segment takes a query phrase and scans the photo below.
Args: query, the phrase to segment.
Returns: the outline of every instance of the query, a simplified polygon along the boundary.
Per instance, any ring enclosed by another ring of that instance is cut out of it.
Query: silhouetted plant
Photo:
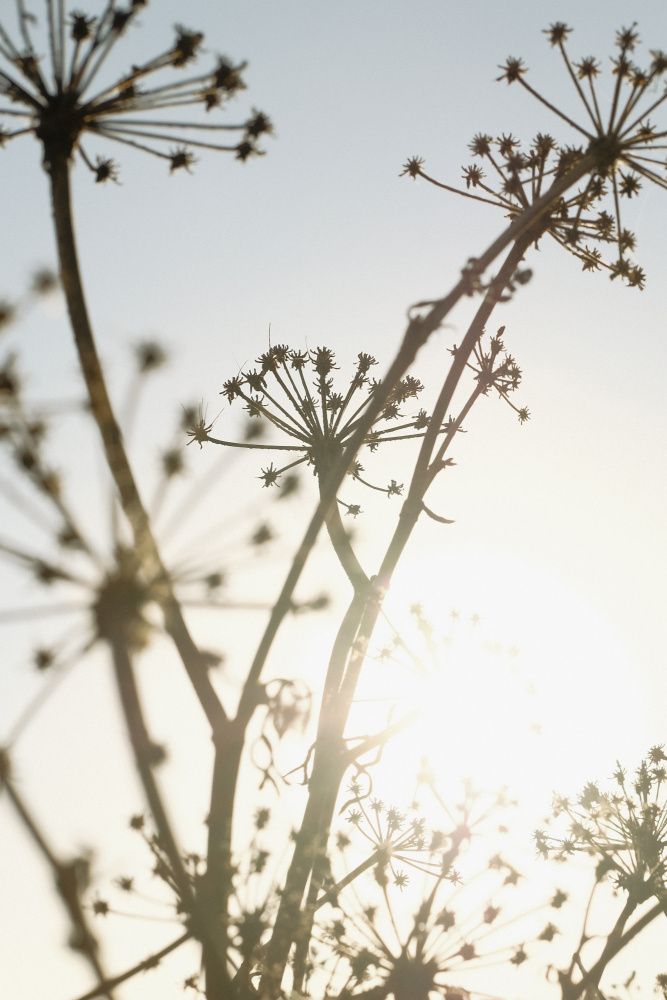
[[[596,889],[611,880],[623,902],[610,931],[600,944],[584,924],[579,945],[569,969],[558,973],[564,1000],[575,1000],[597,989],[609,962],[646,926],[660,915],[667,915],[667,803],[664,795],[667,772],[662,762],[667,759],[661,746],[653,746],[641,762],[632,780],[618,761],[613,777],[616,783],[613,791],[602,792],[597,782],[588,782],[574,803],[560,795],[554,795],[553,814],[560,826],[564,820],[569,820],[566,837],[556,837],[539,828],[534,835],[538,853],[546,859],[553,857],[563,862],[577,853],[584,853],[597,861],[595,872]],[[644,905],[654,899],[655,903],[648,911]],[[635,915],[642,906],[645,911],[639,916]]]
[[[44,6],[48,37],[48,68],[43,67],[32,37],[34,17],[20,0],[17,5],[21,41],[18,47],[0,24],[0,52],[12,69],[0,72],[0,93],[7,97],[12,107],[0,109],[0,115],[25,120],[21,128],[0,131],[0,146],[21,135],[32,134],[43,144],[46,168],[52,172],[63,155],[68,160],[76,151],[99,183],[117,179],[118,168],[114,160],[98,156],[94,164],[83,148],[82,137],[87,134],[124,144],[167,160],[171,171],[190,168],[195,161],[190,147],[232,151],[240,161],[261,153],[256,144],[257,138],[272,129],[268,116],[256,111],[249,120],[237,125],[188,121],[174,122],[160,113],[170,109],[199,105],[209,112],[222,106],[245,87],[241,74],[246,64],[235,66],[228,60],[220,57],[213,71],[193,77],[151,85],[151,78],[165,69],[181,69],[196,61],[204,39],[203,34],[177,26],[173,46],[112,82],[92,91],[102,66],[147,0],[132,0],[126,9],[109,2],[99,18],[74,11],[66,21],[61,4],[59,10],[48,0]],[[242,133],[239,141],[232,146],[194,138],[203,132]],[[136,117],[141,113],[157,112],[157,120]],[[166,153],[159,143],[168,143],[173,147]]]
[[[456,865],[474,834],[476,799],[469,787],[457,820],[437,827],[429,818],[372,796],[372,773],[387,743],[416,720],[407,710],[364,736],[350,735],[350,717],[395,570],[421,514],[449,524],[425,503],[435,478],[454,464],[449,452],[478,397],[496,392],[525,423],[530,411],[512,401],[522,373],[504,345],[504,326],[485,340],[485,329],[497,305],[508,302],[532,276],[523,259],[545,234],[567,247],[588,271],[603,267],[641,289],[644,273],[628,256],[636,241],[621,225],[620,200],[637,194],[642,179],[666,186],[655,170],[666,133],[647,121],[667,96],[653,97],[652,87],[667,69],[667,56],[654,51],[649,69],[642,71],[630,59],[638,40],[634,27],[618,33],[612,99],[606,118],[600,111],[594,59],[571,64],[565,43],[570,29],[559,22],[547,30],[585,107],[586,126],[579,125],[527,84],[522,60],[508,59],[500,79],[523,87],[585,139],[582,147],[561,146],[543,132],[523,154],[512,135],[476,135],[470,148],[499,179],[492,185],[478,164],[464,168],[465,195],[501,208],[510,221],[496,241],[466,263],[449,294],[413,305],[400,348],[380,381],[369,377],[376,359],[361,352],[347,386],[334,390],[335,353],[328,346],[305,352],[277,344],[221,388],[229,404],[241,399],[249,418],[242,440],[214,438],[205,406],[183,415],[190,442],[296,453],[294,462],[262,468],[258,479],[279,497],[293,492],[293,467],[308,464],[317,479],[319,499],[245,674],[231,697],[222,697],[211,676],[214,657],[196,642],[183,613],[192,572],[180,574],[163,557],[111,403],[89,321],[75,245],[69,185],[72,160],[78,153],[99,182],[117,178],[115,161],[84,152],[83,142],[94,136],[142,149],[188,171],[194,160],[190,147],[228,150],[242,160],[259,151],[255,140],[272,127],[258,111],[241,125],[172,121],[161,113],[192,103],[211,113],[243,87],[240,67],[222,59],[209,74],[147,87],[153,73],[180,69],[196,59],[203,35],[178,27],[173,46],[91,94],[105,60],[146,0],[122,8],[110,0],[96,18],[45,0],[47,68],[42,67],[33,38],[34,16],[17,0],[19,44],[0,26],[0,91],[10,104],[0,114],[22,127],[0,131],[0,142],[31,133],[40,142],[50,183],[61,279],[92,414],[125,519],[114,530],[107,552],[88,539],[45,455],[43,423],[23,405],[16,359],[9,357],[0,374],[4,441],[19,473],[57,515],[58,527],[43,552],[3,540],[0,550],[47,586],[77,588],[88,625],[69,661],[100,641],[109,651],[132,750],[151,818],[138,813],[129,821],[146,845],[182,933],[164,948],[116,976],[106,975],[88,917],[111,918],[116,909],[105,895],[86,896],[86,866],[60,860],[27,809],[11,774],[10,745],[2,751],[0,778],[32,839],[48,862],[72,924],[73,946],[85,954],[99,982],[79,1000],[105,995],[193,938],[201,945],[203,975],[194,972],[183,985],[214,1000],[276,1000],[290,990],[295,1000],[312,988],[323,996],[463,1000],[471,995],[464,975],[482,953],[481,938],[495,926],[501,908],[494,891],[464,927],[457,924],[452,897],[463,877]],[[630,793],[620,770],[617,802],[590,785],[577,806],[560,805],[576,825],[565,840],[536,835],[539,853],[586,851],[601,856],[604,873],[613,870],[628,901],[594,964],[585,970],[581,956],[585,932],[559,982],[564,1000],[597,990],[610,959],[665,908],[662,749],[653,748]],[[156,775],[166,751],[151,736],[136,675],[136,657],[161,629],[172,639],[206,720],[214,749],[205,852],[184,851],[175,833]],[[274,640],[287,614],[323,607],[325,598],[296,602],[295,589],[324,524],[352,592],[322,675],[322,696],[309,729],[313,693],[297,678],[267,667]],[[376,573],[364,570],[339,513],[361,514],[361,506],[338,497],[346,478],[403,501]],[[452,359],[430,413],[404,413],[423,388],[410,370],[419,350],[462,298],[479,295],[479,306]],[[405,472],[382,487],[366,478],[358,453],[413,438],[417,455]],[[558,930],[548,917],[545,926],[502,947],[497,959],[506,966],[523,966],[536,943],[551,944]],[[157,506],[183,467],[183,439],[163,452]],[[312,743],[286,775],[276,750],[287,734],[307,733]],[[274,829],[269,796],[295,783],[303,813],[282,814]],[[136,349],[137,386],[165,360],[160,345],[149,341]],[[408,866],[426,879],[416,910],[398,914],[395,897],[409,886]],[[496,853],[484,872],[511,889],[519,880],[519,870]],[[196,580],[208,602],[222,584],[223,568],[206,564]],[[229,146],[192,138],[199,130],[241,132],[239,141]],[[46,645],[34,654],[38,670],[52,671],[62,653]],[[263,519],[250,540],[258,550],[272,539],[273,528]],[[659,903],[626,929],[631,912],[654,895]],[[367,879],[384,910],[381,915],[371,902],[357,905]],[[132,898],[136,877],[121,873],[115,891]],[[426,764],[419,779],[448,813]],[[404,173],[432,181],[416,156],[407,162]],[[414,614],[428,647],[432,637],[420,608]],[[0,325],[10,325],[16,307],[2,302]],[[603,263],[598,244],[615,246],[616,259]],[[560,909],[566,894],[558,889],[545,906]],[[386,654],[409,646],[400,636]],[[505,252],[495,276],[486,271]]]
[[[622,277],[629,285],[644,288],[645,273],[626,256],[635,249],[635,235],[621,225],[621,198],[631,199],[642,189],[642,179],[664,188],[667,184],[662,173],[665,131],[656,130],[647,117],[663,104],[667,95],[654,96],[655,85],[667,72],[667,54],[652,50],[650,66],[642,70],[631,58],[639,39],[635,24],[616,33],[617,58],[612,60],[615,82],[608,117],[602,114],[595,84],[601,66],[593,56],[572,63],[567,52],[567,37],[573,29],[558,21],[546,33],[552,46],[558,48],[588,118],[585,126],[574,121],[527,83],[522,59],[508,58],[499,81],[516,82],[586,140],[586,147],[562,146],[549,134],[539,133],[526,151],[522,151],[520,141],[508,133],[495,138],[479,132],[470,143],[470,151],[488,164],[491,181],[477,164],[462,168],[467,190],[457,190],[430,177],[423,169],[424,161],[416,156],[407,162],[403,173],[422,178],[439,187],[500,208],[511,218],[516,218],[540,198],[547,185],[566,174],[587,155],[593,154],[597,164],[581,189],[555,201],[551,211],[545,215],[534,242],[547,233],[582,262],[583,271],[595,271],[604,266],[610,273],[610,278]],[[606,263],[596,245],[615,245],[618,257]],[[591,240],[594,246],[582,245],[583,240]],[[600,208],[607,202],[612,212]],[[472,193],[478,189],[487,195]]]

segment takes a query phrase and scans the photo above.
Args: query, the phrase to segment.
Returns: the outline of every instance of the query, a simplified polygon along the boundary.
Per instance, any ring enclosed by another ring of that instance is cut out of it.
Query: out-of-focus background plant
[[[547,236],[571,252],[586,271],[606,270],[636,297],[648,281],[625,210],[663,181],[665,54],[642,46],[634,23],[617,30],[610,72],[591,56],[571,56],[571,27],[555,19],[545,33],[580,109],[561,85],[534,89],[522,60],[510,56],[497,79],[538,99],[533,141],[478,130],[468,148],[481,163],[462,167],[466,198],[501,207],[505,227],[448,240],[458,255],[448,284],[420,272],[406,284],[407,326],[388,348],[380,300],[366,343],[358,330],[341,344],[322,323],[295,340],[284,318],[252,343],[233,339],[233,370],[207,374],[197,403],[186,401],[186,380],[177,365],[168,407],[156,386],[168,376],[168,351],[154,335],[130,336],[133,370],[120,376],[93,332],[81,274],[109,260],[105,234],[78,255],[79,162],[105,190],[126,182],[125,153],[147,152],[185,176],[207,149],[228,152],[242,164],[265,153],[273,122],[255,107],[231,121],[245,88],[245,65],[207,51],[204,32],[177,24],[170,42],[149,59],[137,50],[147,3],[107,4],[91,16],[48,0],[36,12],[19,0],[0,30],[2,146],[38,139],[49,189],[60,280],[45,267],[0,304],[5,349],[0,376],[3,513],[0,552],[8,569],[2,624],[8,634],[1,764],[8,878],[7,925],[18,926],[41,963],[11,962],[7,988],[25,995],[128,997],[189,991],[209,997],[366,996],[371,1000],[490,995],[633,996],[636,989],[665,989],[661,945],[665,909],[663,744],[655,742],[632,780],[618,763],[613,794],[588,781],[578,799],[556,798],[554,828],[527,829],[556,780],[583,780],[571,757],[585,757],[614,728],[597,718],[622,696],[624,728],[634,725],[629,673],[599,648],[590,663],[551,640],[559,625],[575,648],[583,634],[556,584],[536,586],[557,617],[529,634],[530,656],[517,650],[515,612],[528,597],[496,497],[520,474],[511,453],[537,405],[526,406],[513,317],[549,262],[555,303],[568,304],[558,264],[543,251]],[[65,306],[86,391],[45,335]],[[604,368],[596,292],[582,291],[575,322]],[[595,408],[595,380],[580,362],[558,386],[557,410],[581,380],[583,410]],[[198,218],[174,197],[168,207],[175,246],[182,250]],[[460,520],[472,521],[478,550],[447,545]],[[412,155],[402,173],[452,191]],[[469,455],[479,467],[468,505],[457,492]],[[103,267],[91,285],[122,300],[122,287]],[[129,255],[152,222],[121,224]],[[534,467],[568,496],[554,458]],[[516,819],[506,784],[515,784],[529,801]],[[230,232],[219,232],[211,256],[238,249]],[[453,607],[472,598],[491,605],[491,617]],[[568,337],[557,330],[550,349],[559,367]],[[178,294],[199,303],[194,272]],[[497,536],[496,562],[480,559],[491,536]],[[491,452],[475,452],[471,439],[486,440]],[[253,267],[262,258],[253,231]]]

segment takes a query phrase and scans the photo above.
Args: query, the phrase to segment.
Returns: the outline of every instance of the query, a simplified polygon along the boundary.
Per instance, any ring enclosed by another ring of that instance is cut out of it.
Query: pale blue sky
[[[102,350],[111,359],[118,345],[155,331],[166,339],[179,363],[169,376],[169,392],[177,401],[203,397],[214,408],[222,380],[266,347],[269,322],[275,341],[328,343],[351,357],[360,344],[386,364],[399,341],[408,304],[446,291],[466,257],[479,252],[502,225],[499,213],[397,176],[407,156],[419,154],[436,177],[457,184],[474,132],[511,132],[527,140],[539,129],[569,140],[566,130],[522,91],[494,81],[507,54],[523,56],[533,84],[572,110],[577,106],[560,60],[540,31],[556,19],[573,24],[573,55],[610,54],[616,28],[637,20],[648,48],[661,47],[667,25],[661,5],[645,3],[444,3],[249,3],[225,5],[173,3],[149,6],[118,48],[119,64],[144,58],[169,44],[173,22],[203,29],[210,52],[248,60],[247,89],[227,111],[242,120],[251,105],[267,111],[275,122],[276,137],[264,140],[268,156],[242,165],[223,155],[203,153],[192,175],[170,175],[162,162],[120,147],[110,149],[121,163],[121,185],[95,186],[82,166],[75,171],[75,207],[89,296]],[[647,671],[658,674],[664,644],[663,603],[665,538],[661,523],[666,488],[659,458],[665,423],[662,389],[662,222],[666,208],[660,191],[652,188],[626,216],[639,237],[638,259],[649,275],[644,293],[611,284],[605,275],[584,275],[575,261],[549,245],[531,259],[536,278],[497,320],[508,325],[508,342],[525,370],[524,397],[534,416],[525,428],[503,426],[494,440],[467,439],[467,448],[481,449],[478,468],[493,484],[493,506],[515,558],[540,550],[541,558],[600,600]],[[35,142],[23,138],[2,150],[4,226],[3,291],[21,284],[33,264],[53,259],[46,186]],[[480,545],[494,547],[498,529],[475,490],[457,514],[456,540],[489,532]],[[48,332],[48,372],[70,349],[67,339]],[[452,488],[465,491],[474,469],[463,465]]]
[[[268,155],[242,165],[221,154],[203,152],[191,175],[169,175],[165,163],[112,144],[103,149],[121,164],[120,185],[94,185],[82,165],[74,173],[75,211],[93,322],[116,389],[123,384],[127,346],[146,336],[162,336],[176,361],[151,399],[152,433],[159,437],[179,403],[203,398],[216,415],[222,382],[266,348],[269,322],[274,342],[332,346],[346,362],[365,349],[387,366],[399,343],[409,304],[446,293],[468,257],[480,253],[504,224],[498,212],[398,176],[407,157],[420,155],[437,178],[458,185],[473,133],[512,133],[526,140],[544,130],[569,143],[575,137],[517,87],[494,81],[508,55],[524,57],[532,85],[582,119],[563,65],[541,31],[557,19],[575,27],[570,47],[574,57],[611,54],[616,29],[638,20],[643,53],[667,46],[667,15],[661,2],[554,2],[407,0],[319,2],[168,0],[150,5],[117,49],[119,67],[142,61],[169,46],[175,22],[205,32],[207,52],[248,60],[247,87],[224,115],[241,121],[256,106],[275,121],[275,136],[262,141]],[[406,578],[441,596],[442,606],[476,607],[519,635],[534,622],[552,678],[562,668],[566,684],[587,668],[600,699],[593,713],[571,689],[575,746],[597,747],[588,777],[626,750],[635,754],[665,739],[667,566],[664,373],[667,360],[665,333],[665,193],[651,188],[629,207],[626,224],[638,234],[637,259],[647,272],[647,290],[626,289],[603,274],[589,275],[554,245],[530,256],[535,278],[491,323],[507,325],[506,343],[525,372],[521,396],[533,418],[523,427],[508,409],[489,399],[454,454],[458,466],[434,492],[434,504],[457,523],[449,528],[426,524],[415,539]],[[55,262],[45,179],[36,142],[25,137],[0,151],[0,298],[23,286],[35,265]],[[11,342],[26,352],[32,394],[60,395],[60,382],[74,378],[75,362],[63,317],[35,311]],[[465,303],[419,358],[414,373],[434,389],[470,312]],[[370,539],[361,549],[371,564],[381,545]],[[574,645],[575,676],[563,662]],[[532,633],[526,642],[539,657],[539,642]]]

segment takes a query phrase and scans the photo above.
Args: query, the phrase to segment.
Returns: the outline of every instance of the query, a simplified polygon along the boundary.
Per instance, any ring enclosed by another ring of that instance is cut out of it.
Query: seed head
[[[634,237],[621,224],[621,203],[638,195],[647,181],[667,189],[662,152],[667,131],[649,122],[647,115],[662,109],[667,98],[665,89],[656,97],[657,80],[667,71],[667,54],[653,49],[647,69],[637,66],[630,58],[639,42],[636,24],[617,32],[610,105],[606,116],[595,86],[601,64],[591,56],[572,63],[567,53],[567,42],[572,29],[558,21],[545,31],[551,46],[558,49],[586,113],[583,124],[565,114],[526,81],[527,69],[520,58],[509,57],[498,79],[518,84],[578,134],[580,145],[560,145],[547,133],[539,132],[528,149],[522,151],[520,143],[509,133],[496,138],[479,132],[468,146],[473,155],[488,160],[492,168],[493,186],[478,166],[463,167],[465,191],[443,184],[423,172],[421,159],[408,160],[403,172],[476,200],[495,205],[514,220],[547,194],[550,186],[587,158],[593,164],[586,178],[566,195],[556,199],[534,228],[536,246],[546,233],[581,261],[583,271],[607,270],[611,279],[621,277],[628,285],[643,288],[645,273],[626,255],[634,250]],[[606,260],[601,250],[615,243],[617,252]],[[602,204],[608,199],[609,210]]]
[[[138,149],[166,160],[172,172],[183,167],[187,172],[195,161],[192,148],[228,151],[243,161],[262,152],[257,145],[258,137],[273,130],[268,116],[254,109],[251,118],[238,124],[225,124],[207,120],[184,120],[182,109],[198,105],[205,113],[224,106],[245,87],[242,76],[245,64],[237,64],[220,57],[214,70],[183,79],[179,71],[198,60],[205,36],[178,24],[174,42],[161,53],[107,83],[98,84],[98,76],[109,55],[145,3],[134,0],[123,10],[110,2],[98,19],[74,10],[65,22],[62,5],[45,1],[44,19],[47,27],[40,38],[36,17],[22,16],[23,47],[17,46],[0,22],[0,57],[9,65],[0,71],[0,101],[4,96],[12,107],[0,107],[0,120],[7,115],[9,124],[0,126],[0,146],[19,135],[34,134],[42,144],[46,169],[59,157],[70,159],[77,152],[98,182],[118,179],[115,160],[101,156],[91,159],[83,145],[92,135]],[[176,79],[153,81],[154,76],[176,70]],[[219,133],[230,134],[231,142],[210,141]],[[171,120],[167,112],[178,107],[178,120]]]

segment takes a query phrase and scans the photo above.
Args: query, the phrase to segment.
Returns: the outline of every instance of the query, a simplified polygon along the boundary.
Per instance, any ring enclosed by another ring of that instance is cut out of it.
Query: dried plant
[[[596,163],[579,189],[555,201],[536,232],[535,244],[547,234],[581,261],[584,272],[607,268],[612,280],[620,276],[628,285],[644,288],[645,273],[626,256],[635,249],[635,235],[621,225],[621,202],[637,195],[645,180],[665,189],[667,183],[662,173],[666,132],[652,125],[648,116],[662,107],[667,95],[655,96],[655,86],[667,70],[667,55],[660,50],[651,51],[651,63],[643,69],[631,60],[639,39],[635,24],[616,33],[617,56],[612,61],[614,80],[612,103],[606,116],[602,113],[595,82],[601,71],[599,62],[592,56],[573,63],[567,53],[567,39],[572,29],[558,21],[545,32],[552,47],[557,47],[586,113],[585,125],[577,123],[534,89],[525,78],[527,70],[520,59],[508,58],[500,80],[517,83],[583,138],[586,146],[560,145],[549,133],[539,133],[526,151],[510,133],[495,138],[479,132],[470,143],[470,151],[489,166],[490,179],[477,163],[462,169],[467,190],[458,190],[435,180],[423,171],[424,161],[417,157],[408,160],[403,173],[422,178],[439,187],[501,208],[509,218],[517,218],[539,199],[550,184],[572,170],[585,156],[594,155]],[[614,248],[618,256],[610,261],[604,261],[599,246]],[[608,204],[611,212],[601,206]]]
[[[113,159],[98,156],[94,164],[83,148],[83,138],[94,136],[134,147],[166,160],[172,170],[189,169],[195,161],[191,147],[233,152],[240,161],[260,153],[256,141],[260,135],[271,132],[271,123],[265,114],[256,111],[249,120],[237,125],[170,120],[163,112],[176,108],[200,105],[208,112],[223,106],[245,86],[241,74],[246,64],[235,66],[225,58],[218,58],[217,66],[206,74],[154,84],[152,77],[164,70],[183,68],[196,61],[205,36],[177,25],[173,46],[96,91],[93,86],[108,56],[148,0],[134,0],[124,9],[110,1],[99,18],[76,12],[65,18],[61,4],[45,1],[48,38],[49,66],[44,68],[33,38],[33,17],[19,0],[17,9],[21,40],[17,45],[0,23],[0,52],[11,68],[0,73],[0,91],[12,106],[0,109],[0,115],[17,120],[22,127],[0,131],[0,146],[21,135],[33,134],[43,146],[45,167],[52,173],[62,159],[68,160],[76,151],[99,183],[117,179],[118,166]],[[232,145],[215,143],[194,137],[207,132],[240,133],[239,141]],[[141,114],[157,113],[157,119],[141,118]],[[162,143],[172,146],[166,153]]]
[[[653,746],[636,771],[634,780],[628,780],[626,771],[618,761],[613,777],[616,783],[614,791],[601,792],[598,783],[588,782],[575,803],[559,795],[554,796],[553,815],[559,822],[568,819],[567,837],[556,837],[539,828],[534,835],[538,853],[543,857],[563,861],[580,852],[596,860],[595,875],[597,888],[610,880],[624,902],[610,931],[599,946],[585,922],[571,966],[559,975],[564,1000],[575,1000],[596,990],[609,962],[646,926],[659,915],[667,915],[667,805],[664,794],[665,772],[663,746]],[[644,905],[654,900],[649,910]]]
[[[222,583],[222,568],[205,563],[194,577],[165,560],[111,404],[87,311],[74,238],[69,181],[73,158],[79,154],[98,181],[117,179],[116,162],[83,149],[97,137],[165,158],[171,170],[191,168],[194,149],[223,149],[246,161],[272,126],[258,111],[240,125],[171,120],[165,113],[192,103],[211,116],[242,88],[241,67],[221,58],[209,74],[158,84],[152,74],[181,70],[197,57],[203,35],[178,26],[173,46],[107,85],[97,83],[107,57],[145,3],[137,0],[122,8],[110,0],[96,18],[45,0],[46,69],[38,58],[33,15],[17,0],[18,43],[0,26],[0,91],[8,103],[0,115],[20,128],[2,127],[0,142],[31,133],[40,143],[50,184],[61,280],[87,393],[121,511],[106,549],[87,536],[48,457],[42,419],[24,404],[16,358],[8,356],[0,374],[3,442],[24,484],[42,497],[57,525],[43,551],[3,538],[0,551],[44,585],[75,592],[87,623],[70,646],[38,648],[34,664],[45,673],[79,658],[95,643],[107,649],[150,818],[138,812],[129,824],[142,837],[180,933],[160,950],[115,976],[106,971],[90,921],[119,911],[110,895],[89,895],[86,858],[62,862],[31,814],[12,774],[11,752],[34,708],[15,727],[0,758],[0,780],[24,826],[51,868],[72,927],[72,946],[86,956],[97,982],[80,1000],[107,995],[190,940],[201,945],[201,966],[182,985],[213,1000],[314,996],[464,1000],[478,989],[466,978],[480,958],[518,969],[559,933],[549,917],[566,901],[561,889],[546,897],[539,924],[492,950],[480,942],[500,925],[501,895],[519,882],[519,869],[496,853],[483,869],[494,884],[482,904],[472,896],[467,920],[457,922],[454,899],[468,894],[475,876],[460,874],[469,845],[502,803],[484,806],[469,786],[459,809],[449,809],[425,763],[418,782],[432,793],[431,816],[408,803],[387,805],[373,793],[373,775],[387,743],[415,722],[415,712],[399,709],[368,734],[352,734],[350,721],[360,681],[373,657],[386,593],[421,514],[444,524],[450,521],[427,505],[427,494],[439,474],[455,465],[450,452],[478,398],[498,394],[524,424],[531,412],[513,400],[522,372],[505,347],[505,324],[492,336],[485,332],[496,306],[509,302],[532,276],[524,258],[548,234],[593,272],[601,267],[641,289],[645,274],[631,258],[635,237],[621,226],[620,205],[647,181],[666,186],[656,169],[666,133],[648,122],[666,100],[653,89],[667,68],[667,57],[656,51],[644,72],[630,59],[639,40],[634,27],[618,32],[611,108],[601,113],[594,58],[571,63],[566,44],[570,29],[558,22],[547,31],[585,108],[585,125],[579,125],[527,84],[522,60],[508,59],[499,79],[522,86],[584,139],[582,147],[563,146],[542,132],[525,153],[511,135],[476,135],[470,148],[497,180],[492,184],[478,164],[464,168],[465,196],[498,206],[510,220],[498,239],[466,263],[449,294],[413,305],[400,349],[379,381],[369,376],[377,360],[361,351],[347,385],[335,389],[335,351],[324,346],[306,352],[278,344],[222,386],[221,395],[245,408],[248,419],[242,436],[215,437],[205,407],[188,411],[183,422],[191,443],[290,453],[287,465],[260,467],[259,481],[279,497],[293,493],[295,466],[309,466],[317,482],[317,502],[246,672],[232,693],[221,693],[212,676],[213,657],[195,638],[183,613],[193,581],[209,599]],[[574,825],[565,839],[536,835],[540,854],[587,852],[602,857],[598,875],[613,872],[626,903],[593,966],[583,966],[584,933],[559,981],[564,1000],[595,995],[610,960],[665,908],[663,750],[654,747],[630,791],[619,769],[620,794],[610,798],[589,785],[577,806],[559,803]],[[162,631],[172,642],[202,710],[214,750],[204,852],[182,849],[157,777],[166,751],[152,736],[137,677],[137,657]],[[323,525],[352,594],[320,677],[322,693],[319,705],[307,685],[269,662],[274,641],[287,615],[323,607],[326,598],[297,602],[295,590]],[[478,305],[428,413],[413,407],[423,387],[411,369],[419,350],[462,298],[476,296]],[[401,500],[395,524],[375,573],[364,569],[340,514],[361,515],[357,497],[339,496],[348,481]],[[413,441],[414,452],[398,478],[380,486],[361,464],[360,454],[384,453],[396,441]],[[183,469],[185,440],[164,450],[158,500]],[[137,380],[143,381],[165,360],[160,346],[150,341],[136,350]],[[410,890],[408,867],[425,880],[409,914],[397,901]],[[133,900],[140,878],[121,873],[113,891]],[[230,146],[192,138],[218,130],[240,133]],[[414,612],[428,651],[433,651],[432,630],[419,607]],[[403,172],[450,189],[429,177],[415,156]],[[280,757],[287,734],[301,736],[287,766]],[[385,656],[412,651],[396,632]],[[625,927],[636,907],[655,897],[659,903]],[[12,323],[17,307],[1,303],[0,326]],[[272,534],[262,523],[251,540],[259,548]],[[603,262],[601,247],[613,247],[613,258]],[[505,253],[494,276],[486,272]]]

